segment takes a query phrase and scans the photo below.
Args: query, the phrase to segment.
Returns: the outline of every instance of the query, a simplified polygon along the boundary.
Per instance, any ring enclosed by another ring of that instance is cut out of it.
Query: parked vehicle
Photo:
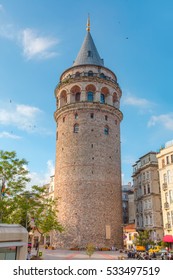
[[[139,252],[145,252],[146,250],[145,246],[139,245],[136,246],[136,251]]]
[[[161,246],[154,246],[147,251],[150,253],[156,253],[160,251],[161,250]]]

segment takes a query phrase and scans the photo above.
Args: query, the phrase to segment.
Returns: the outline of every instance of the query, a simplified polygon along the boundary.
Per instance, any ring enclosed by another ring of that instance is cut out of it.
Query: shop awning
[[[173,236],[171,235],[165,235],[163,238],[163,242],[167,242],[172,243],[173,241]]]
[[[28,244],[26,242],[18,241],[10,241],[12,242],[8,241],[10,242],[0,242],[0,248],[5,247],[10,247],[17,246],[18,247],[25,246]]]

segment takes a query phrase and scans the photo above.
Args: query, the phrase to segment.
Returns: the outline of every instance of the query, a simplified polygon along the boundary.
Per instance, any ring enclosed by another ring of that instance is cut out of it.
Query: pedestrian
[[[168,260],[171,260],[171,253],[169,251],[168,256]]]
[[[157,253],[153,252],[152,257],[154,259],[156,259],[156,254]]]
[[[161,258],[163,261],[164,259],[164,253],[162,251]]]
[[[35,250],[39,249],[38,248],[38,241],[36,241],[35,246]]]
[[[32,255],[31,254],[31,248],[29,246],[27,256],[26,260],[30,260]]]

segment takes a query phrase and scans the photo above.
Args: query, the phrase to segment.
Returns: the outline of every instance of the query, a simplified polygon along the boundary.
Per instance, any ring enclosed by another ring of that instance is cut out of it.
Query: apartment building
[[[122,199],[123,215],[123,224],[128,224],[129,222],[129,212],[131,217],[132,214],[131,213],[134,209],[134,198],[132,203],[131,204],[131,199],[129,201],[129,197],[131,198],[131,195],[133,195],[133,186],[132,188],[131,183],[126,184],[128,185],[122,185]],[[131,209],[129,209],[129,202],[130,202]],[[133,216],[133,221],[130,222],[134,223],[134,218]]]
[[[157,155],[160,181],[161,199],[162,204],[163,222],[164,235],[172,235],[173,237],[173,140],[168,142],[167,142],[163,148],[161,149]]]
[[[132,176],[133,180],[134,192],[135,214],[135,222],[137,231],[142,230],[151,230],[151,239],[155,242],[162,240],[163,234],[163,229],[161,201],[160,189],[158,169],[158,163],[155,152],[150,152],[139,158],[133,166],[133,174]]]

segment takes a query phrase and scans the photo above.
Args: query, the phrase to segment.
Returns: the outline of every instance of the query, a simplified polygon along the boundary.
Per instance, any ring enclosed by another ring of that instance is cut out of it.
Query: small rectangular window
[[[173,163],[173,153],[171,156],[171,163]]]
[[[166,163],[169,164],[169,156],[167,156],[166,159]]]
[[[94,117],[94,113],[91,113],[90,116],[93,120]]]
[[[105,119],[107,122],[108,118],[107,115],[105,115]]]

